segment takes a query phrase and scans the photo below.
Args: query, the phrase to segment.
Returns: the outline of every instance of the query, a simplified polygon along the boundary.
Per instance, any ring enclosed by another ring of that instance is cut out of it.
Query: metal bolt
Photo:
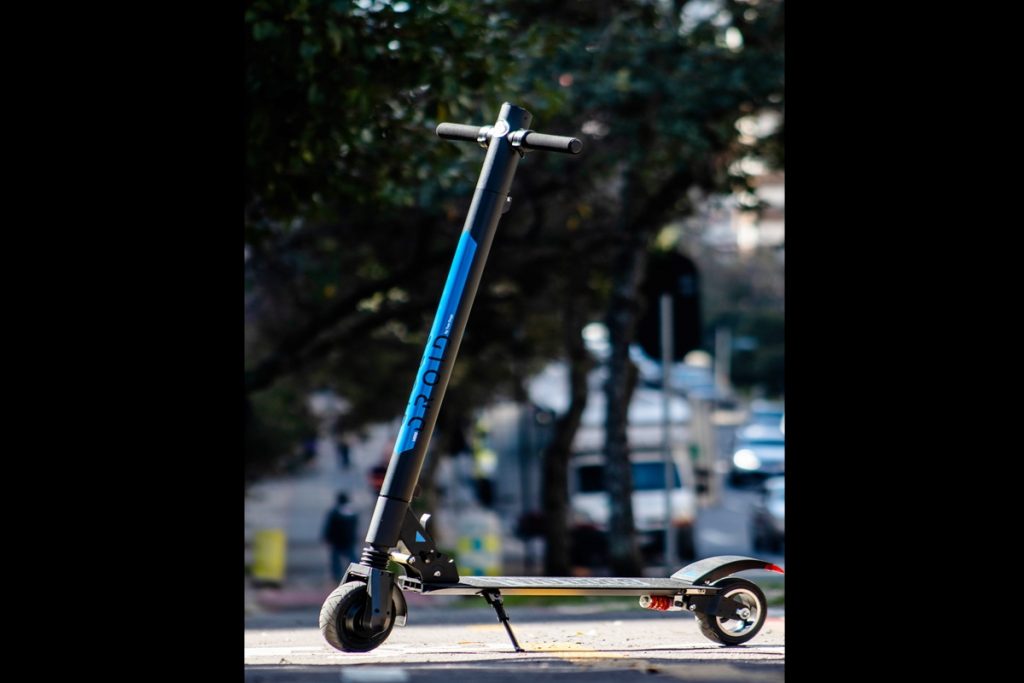
[[[695,603],[691,603],[687,605],[687,609],[690,611],[694,611],[696,610],[696,606]]]
[[[425,558],[425,563],[429,564],[431,561],[429,557]]]
[[[441,575],[441,574],[440,570],[436,570],[433,575],[435,577],[440,577]]]
[[[416,558],[414,557],[410,557],[408,561],[409,564],[413,564],[416,562]]]
[[[739,610],[738,609],[737,614],[743,619],[747,619],[750,615],[750,610],[747,608],[743,608]]]

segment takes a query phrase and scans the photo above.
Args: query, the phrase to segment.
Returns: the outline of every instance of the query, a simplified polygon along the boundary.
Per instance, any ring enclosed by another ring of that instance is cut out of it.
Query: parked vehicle
[[[765,480],[761,497],[751,510],[750,530],[753,548],[754,552],[770,552],[779,553],[783,551],[785,536],[785,477],[772,477]]]
[[[749,425],[740,429],[738,433],[729,476],[729,484],[737,487],[760,483],[770,476],[785,474],[785,444],[784,435],[776,423],[774,427],[763,425]]]
[[[728,479],[730,485],[740,487],[763,482],[767,477],[784,474],[785,470],[785,438],[783,430],[784,404],[780,402],[761,400],[755,400],[749,405],[747,418],[742,425],[737,428],[735,435],[736,439]]]
[[[610,517],[610,504],[606,479],[605,460],[602,454],[576,455],[571,464],[571,484],[570,505],[572,513],[571,528],[574,541],[574,559],[584,564],[602,564],[606,561],[608,524]],[[664,553],[665,485],[665,468],[660,452],[634,452],[631,459],[633,485],[632,506],[638,542],[645,557],[649,558]],[[694,526],[697,508],[696,498],[691,485],[683,485],[692,482],[685,464],[680,466],[681,458],[676,458],[673,486],[671,492],[671,524],[675,531],[676,547],[680,560],[695,559]]]
[[[780,402],[761,400],[754,400],[749,407],[749,414],[746,423],[748,425],[760,425],[778,428],[781,424],[784,414],[784,404]]]

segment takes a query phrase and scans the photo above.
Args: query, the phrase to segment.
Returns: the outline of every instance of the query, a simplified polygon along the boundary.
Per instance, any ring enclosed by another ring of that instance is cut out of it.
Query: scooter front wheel
[[[739,645],[752,639],[761,630],[767,615],[767,603],[763,591],[753,582],[739,578],[727,578],[712,584],[721,588],[723,598],[729,598],[744,605],[742,617],[729,619],[700,613],[695,613],[702,634],[711,640],[729,646]]]
[[[362,622],[364,613],[369,607],[369,597],[365,584],[358,581],[350,581],[338,587],[327,597],[320,612],[319,625],[322,635],[331,646],[344,652],[365,652],[375,649],[389,637],[395,623],[396,607],[392,607],[391,614],[382,631],[375,633],[364,628]]]

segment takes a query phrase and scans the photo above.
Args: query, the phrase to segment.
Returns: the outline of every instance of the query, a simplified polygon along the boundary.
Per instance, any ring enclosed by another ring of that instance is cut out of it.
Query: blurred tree
[[[246,485],[269,475],[280,474],[302,463],[300,443],[316,434],[316,423],[306,411],[306,402],[304,393],[296,387],[296,383],[285,379],[271,392],[264,392],[253,396],[251,401],[247,398],[245,404],[245,420],[248,427],[245,432],[245,447],[246,451],[245,474]],[[263,416],[261,420],[254,420],[253,413]]]
[[[429,130],[440,120],[477,108],[479,99],[494,100],[495,68],[477,42],[500,43],[505,35],[472,3],[449,2],[432,9],[424,3],[348,2],[257,0],[247,9],[247,125],[246,232],[248,284],[254,296],[250,316],[254,323],[247,356],[246,392],[267,388],[281,374],[302,368],[343,344],[393,321],[399,311],[398,324],[416,322],[430,301],[418,298],[419,284],[446,265],[447,253],[433,233],[457,235],[455,203],[439,201],[442,191],[465,179],[465,168],[451,164],[459,150],[431,139]],[[319,339],[328,330],[333,338]]]
[[[566,95],[543,118],[553,130],[578,130],[584,132],[584,155],[569,175],[543,176],[544,168],[532,168],[530,182],[546,188],[564,186],[589,215],[577,223],[580,232],[593,237],[602,250],[589,253],[597,267],[607,267],[606,321],[612,347],[608,365],[606,450],[611,501],[610,537],[611,569],[619,575],[635,575],[640,570],[630,503],[632,488],[626,420],[635,373],[628,358],[628,346],[635,338],[636,322],[645,304],[640,290],[653,240],[667,221],[693,212],[690,189],[725,191],[749,190],[749,182],[735,162],[770,144],[781,161],[781,137],[744,139],[736,125],[739,119],[768,109],[781,110],[783,102],[783,3],[766,0],[746,2],[665,2],[634,0],[550,3],[543,0],[520,0],[508,3],[519,18],[531,17],[531,29],[543,33],[537,44],[557,44],[554,54],[518,63],[537,82],[557,82]]]
[[[476,170],[469,161],[481,150],[438,141],[432,132],[438,121],[476,119],[500,106],[504,54],[511,53],[512,27],[491,1],[450,1],[435,4],[361,0],[357,2],[255,0],[246,9],[246,369],[247,435],[275,433],[281,438],[299,430],[301,419],[285,420],[266,411],[302,386],[331,385],[353,405],[345,420],[352,426],[399,415],[407,397],[393,379],[412,377],[454,246]],[[516,290],[481,295],[476,317],[488,317],[491,331],[505,337],[516,306]],[[493,363],[495,353],[482,353],[471,366],[459,364],[454,384],[470,377],[482,386],[507,372],[508,361]],[[527,332],[518,346],[529,349],[534,338]],[[479,396],[456,392],[467,406]],[[255,400],[258,394],[277,395],[276,400]],[[278,382],[285,376],[293,386],[286,390]],[[247,461],[258,453],[247,448]]]
[[[581,136],[585,150],[576,158],[531,153],[512,186],[513,210],[502,220],[446,398],[447,425],[517,384],[549,358],[563,355],[571,363],[572,403],[544,466],[563,470],[587,390],[577,383],[592,361],[577,348],[580,328],[604,310],[613,345],[608,386],[608,451],[612,492],[612,563],[617,574],[639,571],[629,500],[632,488],[625,431],[630,376],[627,352],[643,302],[639,293],[652,240],[667,220],[692,211],[688,188],[742,189],[747,182],[732,163],[768,143],[775,159],[782,159],[781,135],[753,143],[741,139],[735,124],[740,117],[782,107],[782,3],[770,0],[744,2],[635,0],[549,2],[545,0],[447,0],[435,3],[371,0],[350,2],[253,0],[246,11],[246,396],[251,415],[246,431],[271,424],[262,397],[327,383],[351,402],[350,425],[401,415],[480,165],[480,148],[438,141],[431,131],[439,121],[490,124],[505,99],[530,109],[538,130]],[[555,507],[549,552],[564,528],[564,505]],[[567,493],[556,480],[544,499]]]

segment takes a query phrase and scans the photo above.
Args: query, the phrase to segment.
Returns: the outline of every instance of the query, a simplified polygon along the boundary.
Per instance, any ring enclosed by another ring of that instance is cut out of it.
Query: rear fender
[[[737,572],[754,569],[759,569],[784,573],[782,569],[776,565],[765,561],[743,556],[715,556],[692,563],[675,572],[670,578],[688,582],[694,585],[708,585],[724,577]]]

